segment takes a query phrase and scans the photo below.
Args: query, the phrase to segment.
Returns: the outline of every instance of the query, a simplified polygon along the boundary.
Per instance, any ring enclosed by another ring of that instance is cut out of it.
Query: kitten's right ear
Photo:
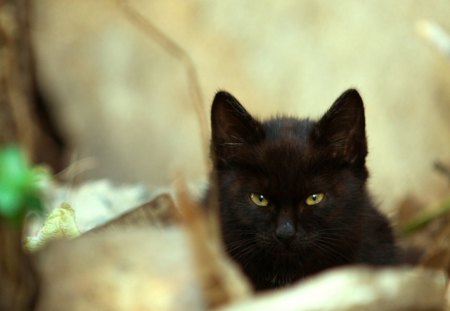
[[[230,93],[223,91],[219,91],[215,96],[211,110],[212,149],[217,158],[226,158],[235,152],[237,148],[245,144],[252,144],[257,142],[264,138],[264,132],[261,124],[251,116],[239,102]]]

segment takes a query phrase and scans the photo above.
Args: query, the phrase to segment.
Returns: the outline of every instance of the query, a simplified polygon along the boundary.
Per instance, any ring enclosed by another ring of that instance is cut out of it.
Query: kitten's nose
[[[294,227],[293,223],[289,221],[286,221],[279,224],[276,230],[276,235],[279,239],[286,240],[290,239],[294,237],[296,232]]]

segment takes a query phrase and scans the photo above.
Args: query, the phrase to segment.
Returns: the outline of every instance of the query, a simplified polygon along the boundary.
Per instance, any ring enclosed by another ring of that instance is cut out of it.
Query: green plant
[[[42,212],[43,206],[41,198],[40,183],[48,176],[43,168],[39,167],[30,167],[28,162],[23,152],[16,145],[9,145],[0,149],[0,217],[5,218],[10,224],[19,225],[22,221],[27,211],[31,211]]]

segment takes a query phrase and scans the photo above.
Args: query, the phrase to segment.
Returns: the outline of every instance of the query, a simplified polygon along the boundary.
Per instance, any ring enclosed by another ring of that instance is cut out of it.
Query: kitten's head
[[[367,150],[363,101],[356,90],[348,90],[338,98],[328,111],[317,121],[284,117],[260,121],[251,116],[233,96],[225,92],[217,92],[211,110],[212,134],[211,152],[218,179],[222,226],[227,249],[235,257],[256,260],[264,254],[273,254],[277,258],[297,258],[315,251],[318,255],[340,257],[339,249],[350,248],[359,228],[358,215],[362,215],[367,196],[365,190],[365,182],[368,176],[365,164]],[[336,251],[335,243],[341,244]]]

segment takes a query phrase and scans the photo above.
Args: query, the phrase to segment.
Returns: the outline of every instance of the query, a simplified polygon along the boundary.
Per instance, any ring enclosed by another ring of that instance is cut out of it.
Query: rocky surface
[[[353,267],[334,270],[302,282],[291,288],[261,296],[251,300],[222,308],[220,311],[243,311],[264,310],[307,311],[317,310],[326,311],[344,311],[361,310],[376,311],[381,310],[386,311],[409,310],[445,310],[445,292],[447,280],[445,274],[426,270],[406,268],[388,269],[372,269],[365,267]]]

